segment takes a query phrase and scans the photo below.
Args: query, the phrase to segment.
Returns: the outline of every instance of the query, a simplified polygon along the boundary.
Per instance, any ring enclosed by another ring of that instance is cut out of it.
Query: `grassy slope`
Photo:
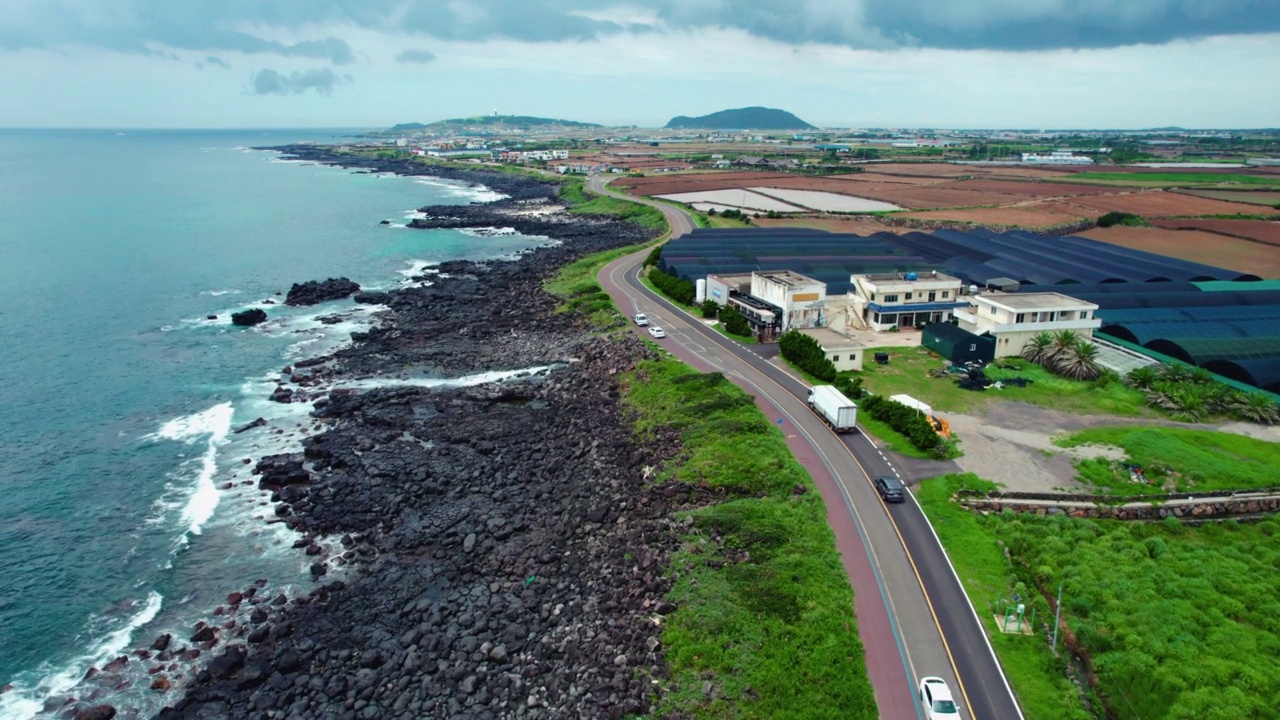
[[[681,609],[668,616],[663,638],[674,686],[654,718],[676,711],[700,718],[876,718],[877,712],[852,609],[852,594],[825,518],[825,507],[811,480],[790,454],[780,433],[760,413],[749,396],[721,376],[699,374],[671,359],[647,362],[623,379],[638,439],[651,442],[659,428],[674,428],[682,438],[682,455],[661,471],[662,477],[724,488],[727,500],[690,513],[694,523],[686,530],[683,547],[668,570],[677,578],[670,597]],[[587,258],[565,268],[545,286],[569,305],[600,290],[593,276],[602,265],[628,251],[617,250]],[[745,551],[749,560],[724,563],[723,549],[710,539],[724,537],[724,545],[735,553]],[[701,693],[705,680],[715,689],[710,699]]]
[[[681,609],[669,616],[664,638],[675,684],[680,688],[654,716],[678,710],[709,718],[875,718],[877,713],[852,610],[852,593],[825,519],[825,506],[807,474],[795,461],[781,436],[747,394],[718,374],[698,374],[673,359],[642,363],[627,379],[626,402],[636,413],[635,430],[640,441],[652,441],[658,428],[676,428],[683,441],[678,461],[663,470],[664,478],[724,488],[731,499],[690,513],[694,523],[671,567],[677,579],[671,598]],[[723,537],[725,547],[748,555],[722,565],[726,558],[712,538]],[[713,699],[707,700],[700,689],[706,679],[717,688]]]
[[[1280,445],[1239,435],[1178,428],[1127,426],[1088,429],[1055,441],[1065,447],[1090,444],[1114,446],[1124,449],[1130,461],[1143,467],[1152,485],[1132,484],[1127,477],[1116,478],[1107,461],[1084,461],[1078,464],[1083,481],[1127,495],[1162,491],[1160,486],[1165,479],[1173,480],[1178,491],[1202,491],[1275,487],[1280,486]]]
[[[610,197],[588,195],[585,191],[585,181],[579,177],[567,177],[561,189],[561,197],[571,205],[569,212],[573,214],[592,215],[609,215],[632,221],[649,228],[658,229],[667,227],[665,218],[660,211],[650,206]]]

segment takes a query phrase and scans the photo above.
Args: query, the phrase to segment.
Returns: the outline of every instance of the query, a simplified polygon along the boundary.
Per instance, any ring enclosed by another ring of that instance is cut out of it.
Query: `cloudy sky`
[[[1167,126],[1235,128],[1280,126],[1280,2],[1269,0],[4,0],[0,5],[0,127],[370,127],[488,113],[539,115],[610,124],[663,125],[673,114],[698,115],[730,107],[762,105],[787,109],[815,125],[832,127],[1125,128]]]

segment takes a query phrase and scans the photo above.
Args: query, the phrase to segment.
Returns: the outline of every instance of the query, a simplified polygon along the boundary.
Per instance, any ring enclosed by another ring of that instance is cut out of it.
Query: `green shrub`
[[[704,319],[712,319],[716,318],[719,311],[719,305],[713,300],[708,299],[703,301],[701,308],[701,314]]]
[[[869,414],[875,419],[885,423],[908,439],[917,449],[931,451],[944,443],[925,414],[919,410],[874,394],[863,399],[860,407],[862,411]]]
[[[1130,213],[1114,211],[1100,216],[1097,221],[1098,227],[1109,227],[1117,225],[1126,226],[1148,226],[1151,224],[1140,216]]]
[[[684,305],[692,304],[696,295],[696,289],[694,283],[669,274],[656,267],[650,271],[649,278],[654,286],[674,301]]]
[[[750,337],[752,334],[752,330],[746,318],[737,308],[731,306],[727,306],[719,311],[719,318],[723,324],[726,331],[731,334],[743,337]]]

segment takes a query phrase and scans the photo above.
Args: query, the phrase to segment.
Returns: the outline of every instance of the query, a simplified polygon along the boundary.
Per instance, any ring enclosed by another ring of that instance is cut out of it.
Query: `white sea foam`
[[[57,668],[46,666],[37,671],[44,675],[30,687],[16,683],[13,689],[0,696],[0,717],[9,720],[28,720],[39,714],[43,707],[43,699],[64,693],[73,688],[80,682],[89,667],[96,666],[118,656],[131,643],[135,631],[151,622],[159,613],[163,604],[163,596],[152,590],[144,602],[136,603],[135,607],[141,606],[121,627],[109,633],[82,655]]]
[[[442,190],[447,194],[454,197],[468,199],[480,202],[492,202],[503,199],[509,196],[484,186],[476,186],[460,184],[439,179],[416,177],[413,182]]]
[[[201,295],[207,295],[215,297],[231,294],[239,294],[242,292],[237,289],[221,289],[217,290],[210,290],[202,291]]]
[[[368,378],[335,384],[335,389],[367,390],[396,387],[420,387],[429,388],[452,387],[468,387],[490,383],[500,382],[520,376],[534,376],[549,373],[553,366],[538,366],[529,368],[513,370],[491,371],[455,378],[410,378],[390,377]]]
[[[187,532],[193,535],[201,534],[202,526],[211,517],[219,502],[219,493],[213,480],[217,472],[217,457],[219,447],[225,444],[230,432],[234,410],[230,401],[213,406],[205,411],[167,421],[150,439],[178,441],[190,445],[204,438],[207,445],[201,456],[192,462],[199,466],[195,485],[182,512],[182,521],[187,527]]]
[[[491,227],[469,228],[463,228],[458,231],[463,234],[475,237],[510,236],[517,234],[515,228],[511,227]]]

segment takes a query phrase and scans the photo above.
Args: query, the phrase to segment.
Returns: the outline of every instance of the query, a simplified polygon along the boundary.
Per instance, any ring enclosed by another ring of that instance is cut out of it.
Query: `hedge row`
[[[656,267],[650,271],[649,278],[658,289],[673,300],[681,304],[690,305],[694,302],[696,291],[693,283],[669,274]]]
[[[904,436],[919,450],[928,451],[938,447],[942,442],[934,427],[922,411],[880,396],[871,395],[863,399],[860,406],[862,411],[868,413],[874,418],[888,425],[893,429]]]
[[[817,378],[826,382],[832,382],[836,379],[837,371],[834,365],[827,357],[816,340],[793,329],[783,334],[779,340],[779,348],[782,356],[802,370]]]

